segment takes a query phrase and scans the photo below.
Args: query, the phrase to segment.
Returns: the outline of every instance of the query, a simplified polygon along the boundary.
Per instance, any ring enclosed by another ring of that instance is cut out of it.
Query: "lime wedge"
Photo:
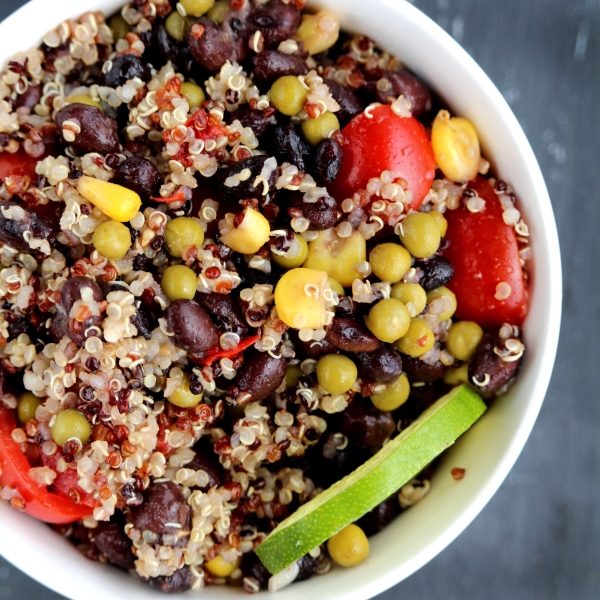
[[[409,481],[475,423],[486,410],[486,406],[480,397],[467,385],[457,387],[440,399],[394,439],[388,443],[374,456],[353,472],[301,507],[274,530],[256,550],[258,557],[272,574],[278,573],[369,511]]]

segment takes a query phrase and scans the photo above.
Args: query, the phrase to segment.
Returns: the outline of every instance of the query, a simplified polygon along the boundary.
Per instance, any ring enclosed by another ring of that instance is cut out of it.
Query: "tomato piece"
[[[53,469],[58,474],[52,485],[52,489],[55,493],[64,498],[75,501],[73,497],[74,494],[79,496],[78,504],[85,505],[93,508],[99,506],[99,502],[94,499],[92,495],[84,491],[79,485],[79,476],[76,469],[69,468],[64,472],[59,472],[56,467],[58,462],[62,455],[60,451],[50,457],[41,452],[41,455],[43,464]]]
[[[35,171],[36,166],[39,159],[31,157],[22,149],[13,154],[6,152],[0,153],[0,179],[3,183],[7,177],[11,175],[25,176],[28,175],[31,181],[35,181],[37,175]]]
[[[360,189],[364,189],[371,178],[379,178],[382,172],[388,170],[407,181],[409,190],[414,194],[411,208],[417,210],[430,190],[435,176],[436,164],[429,136],[422,124],[414,117],[401,118],[393,112],[389,105],[377,107],[370,111],[371,119],[363,113],[354,117],[342,131],[346,141],[343,147],[343,161],[337,178],[327,189],[339,203],[350,197]]]
[[[475,321],[484,328],[496,328],[505,323],[521,325],[527,311],[528,293],[520,261],[518,245],[514,228],[505,224],[503,220],[503,209],[493,187],[486,179],[479,177],[468,184],[485,202],[485,209],[474,214],[464,206],[445,213],[448,224],[446,236],[450,243],[444,254],[455,266],[455,276],[447,286],[457,295],[457,305],[456,316],[462,319]],[[505,281],[511,288],[508,298],[501,300],[496,299],[497,285]]]
[[[19,445],[12,440],[11,434],[16,426],[14,412],[8,409],[0,402],[0,463],[1,469],[0,486],[9,486],[17,488],[25,502],[24,512],[39,520],[54,524],[65,524],[78,521],[92,514],[93,510],[88,506],[77,504],[68,498],[51,493],[44,487],[38,485],[28,477],[30,466],[26,458],[22,453]]]

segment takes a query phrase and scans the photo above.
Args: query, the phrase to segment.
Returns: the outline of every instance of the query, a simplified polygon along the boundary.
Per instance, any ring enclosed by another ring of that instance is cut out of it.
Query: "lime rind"
[[[274,530],[256,550],[258,557],[272,574],[278,573],[339,531],[362,516],[405,484],[474,424],[486,410],[486,406],[480,397],[469,386],[463,385],[455,388],[435,403],[398,436],[387,444],[374,456],[353,472],[302,506]]]

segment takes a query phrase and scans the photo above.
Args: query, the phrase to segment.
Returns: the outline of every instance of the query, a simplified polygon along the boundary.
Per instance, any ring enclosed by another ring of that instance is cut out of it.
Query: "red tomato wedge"
[[[484,211],[472,213],[464,206],[452,211],[446,211],[445,216],[448,222],[446,237],[451,243],[444,254],[455,266],[455,276],[447,286],[457,295],[457,306],[456,316],[464,320],[473,320],[485,328],[498,328],[504,323],[521,325],[527,311],[527,289],[520,261],[518,245],[514,228],[504,223],[502,206],[492,186],[486,179],[479,177],[468,184],[486,202]],[[500,301],[496,297],[496,287],[504,281],[511,289],[509,297]]]
[[[402,118],[395,114],[389,105],[377,107],[370,111],[371,119],[363,113],[355,117],[342,131],[346,141],[343,147],[343,161],[338,177],[327,189],[339,203],[350,197],[360,189],[364,189],[371,178],[378,178],[382,172],[388,170],[407,181],[409,190],[413,193],[412,209],[418,209],[430,189],[435,176],[436,165],[428,133],[418,120],[413,117]]]
[[[13,411],[9,410],[0,402],[0,464],[1,470],[0,485],[16,487],[25,501],[25,512],[36,519],[53,524],[65,524],[75,522],[92,514],[93,509],[88,506],[77,504],[69,499],[50,492],[44,487],[37,485],[29,477],[30,466],[26,458],[22,453],[18,444],[13,441],[11,435],[16,425]]]
[[[13,154],[6,152],[0,153],[0,179],[3,183],[8,176],[13,175],[23,176],[26,175],[34,182],[37,176],[35,170],[37,163],[41,159],[31,157],[22,149]]]

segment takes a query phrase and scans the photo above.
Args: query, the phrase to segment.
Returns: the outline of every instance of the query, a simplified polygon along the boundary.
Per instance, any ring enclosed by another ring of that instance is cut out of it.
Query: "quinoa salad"
[[[528,305],[529,234],[510,185],[492,174],[472,123],[458,116],[397,58],[363,35],[344,33],[335,13],[306,9],[303,0],[135,0],[116,14],[87,13],[63,23],[45,35],[40,46],[15,54],[0,72],[0,499],[53,527],[89,559],[112,564],[160,590],[175,593],[221,583],[253,594],[361,563],[369,553],[369,539],[429,492],[433,462],[367,513],[273,576],[254,552],[281,522],[374,456],[455,386],[469,386],[488,404],[514,382],[525,349],[520,330]],[[451,474],[459,481],[466,473],[458,467]]]

